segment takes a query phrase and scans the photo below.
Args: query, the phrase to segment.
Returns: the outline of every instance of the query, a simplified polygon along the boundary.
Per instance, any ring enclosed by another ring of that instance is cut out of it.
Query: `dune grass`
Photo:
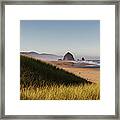
[[[62,69],[57,68],[54,66],[46,63],[39,60],[35,60],[35,59],[22,56],[21,55],[20,66],[20,99],[23,100],[96,100],[100,99],[100,90],[98,82],[97,84],[89,82],[87,80],[77,76]]]
[[[96,100],[100,99],[100,93],[99,84],[86,84],[84,85],[72,85],[68,86],[62,85],[58,86],[58,85],[49,86],[37,87],[30,86],[25,88],[21,86],[20,95],[21,100]]]

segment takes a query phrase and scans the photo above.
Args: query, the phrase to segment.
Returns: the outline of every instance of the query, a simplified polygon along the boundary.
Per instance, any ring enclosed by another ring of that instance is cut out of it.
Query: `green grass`
[[[48,64],[39,60],[35,60],[35,59],[23,56],[21,56],[20,59],[20,99],[23,100],[96,100],[100,98],[100,95],[99,84],[92,83],[82,78],[77,76],[62,69],[60,69],[50,64]]]
[[[86,80],[73,74],[66,71],[62,69],[57,68],[57,67],[39,60],[35,60],[35,59],[22,56],[21,55],[20,66],[20,83],[25,86],[31,86],[29,85],[39,86],[43,86],[47,84],[48,85],[56,84],[58,85],[62,84],[63,85],[78,84],[76,85],[80,84],[91,83]]]

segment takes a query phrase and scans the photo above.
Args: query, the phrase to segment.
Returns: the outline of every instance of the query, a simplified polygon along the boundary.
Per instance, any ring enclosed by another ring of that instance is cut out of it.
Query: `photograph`
[[[100,20],[20,20],[20,100],[100,100]]]

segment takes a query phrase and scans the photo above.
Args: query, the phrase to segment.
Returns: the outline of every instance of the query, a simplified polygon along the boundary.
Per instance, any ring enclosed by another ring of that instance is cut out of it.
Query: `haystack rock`
[[[74,61],[75,60],[73,56],[70,52],[67,52],[64,57],[63,60],[67,60]]]

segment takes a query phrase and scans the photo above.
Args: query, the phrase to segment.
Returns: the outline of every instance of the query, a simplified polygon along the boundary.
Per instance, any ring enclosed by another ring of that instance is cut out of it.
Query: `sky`
[[[90,56],[94,57],[95,56],[99,57],[100,55],[100,21],[98,20],[21,20],[20,23],[20,50],[23,51],[34,51],[40,53],[46,53],[51,54],[62,55],[63,56],[66,52],[70,52],[76,56],[78,57],[81,56]]]

